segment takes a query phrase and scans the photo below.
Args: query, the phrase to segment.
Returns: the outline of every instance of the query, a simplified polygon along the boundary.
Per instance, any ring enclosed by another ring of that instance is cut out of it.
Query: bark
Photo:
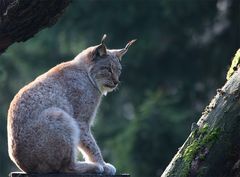
[[[62,14],[64,10],[69,4],[71,0],[0,0],[0,54],[4,52],[9,46],[15,42],[25,41],[30,38],[34,36],[36,33],[44,28],[49,27],[55,24],[58,19]]]
[[[240,69],[237,70],[221,89],[217,89],[217,94],[206,108],[198,122],[185,142],[170,163],[164,172],[161,177],[240,177]]]

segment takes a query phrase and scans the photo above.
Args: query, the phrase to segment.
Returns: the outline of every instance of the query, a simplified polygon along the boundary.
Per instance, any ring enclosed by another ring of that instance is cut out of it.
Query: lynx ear
[[[96,47],[93,52],[93,58],[97,57],[95,56],[100,56],[101,57],[107,54],[107,48],[105,44],[105,40],[107,36],[108,35],[104,34],[101,41],[101,42],[102,43],[97,46]]]
[[[135,42],[136,42],[136,39],[132,40],[126,44],[128,45],[125,46],[125,48],[117,50],[115,50],[116,55],[119,59],[120,61],[122,57],[126,52],[127,52],[129,47]]]
[[[95,56],[100,56],[101,57],[107,54],[106,46],[102,44],[101,44],[97,46],[94,52],[95,52],[94,55]]]

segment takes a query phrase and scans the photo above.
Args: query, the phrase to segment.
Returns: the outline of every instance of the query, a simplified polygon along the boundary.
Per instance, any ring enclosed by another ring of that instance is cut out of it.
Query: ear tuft
[[[105,41],[107,36],[105,33],[102,38],[101,43],[103,45],[105,45]]]
[[[131,40],[130,43],[129,41],[125,47],[126,50],[134,43],[138,40],[136,39]]]
[[[129,47],[134,43],[135,43],[137,39],[136,39],[129,41],[125,47],[126,48],[115,50],[114,51],[115,55],[120,59],[118,60],[121,60],[124,54],[127,52]]]

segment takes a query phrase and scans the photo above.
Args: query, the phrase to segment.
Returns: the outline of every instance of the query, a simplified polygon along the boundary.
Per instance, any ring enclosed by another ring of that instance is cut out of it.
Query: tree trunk
[[[56,23],[56,22],[65,9],[69,4],[71,0],[0,0],[0,54],[4,52],[10,45],[16,42],[24,41],[32,37],[39,31],[44,28],[49,27]]]
[[[240,70],[235,62],[235,70],[237,70],[226,83],[222,88],[217,90],[217,94],[205,109],[195,127],[185,142],[165,170],[161,177],[240,177]],[[234,59],[239,61],[240,57],[240,52],[238,57],[237,54]]]

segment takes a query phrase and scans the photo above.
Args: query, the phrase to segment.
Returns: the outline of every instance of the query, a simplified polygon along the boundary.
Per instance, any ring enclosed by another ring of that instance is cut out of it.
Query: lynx
[[[28,173],[74,172],[81,173],[94,173],[115,174],[116,170],[114,166],[104,161],[100,150],[91,132],[91,126],[102,97],[116,88],[119,83],[119,78],[122,68],[120,62],[122,57],[127,51],[129,47],[135,40],[130,41],[124,49],[107,49],[105,42],[106,35],[104,35],[101,44],[86,49],[76,56],[73,60],[59,64],[40,76],[20,90],[16,95],[10,105],[8,113],[8,145],[9,155],[12,161],[22,170]],[[85,161],[78,161],[77,157],[78,149],[83,155]]]

